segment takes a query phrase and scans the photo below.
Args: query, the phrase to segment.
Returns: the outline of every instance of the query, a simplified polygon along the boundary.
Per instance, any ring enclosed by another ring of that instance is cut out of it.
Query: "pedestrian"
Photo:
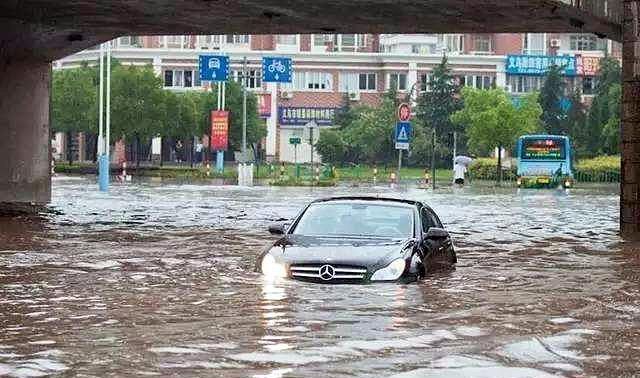
[[[463,186],[465,181],[465,174],[467,170],[466,166],[457,162],[454,165],[453,171],[454,175],[454,184],[458,185]]]

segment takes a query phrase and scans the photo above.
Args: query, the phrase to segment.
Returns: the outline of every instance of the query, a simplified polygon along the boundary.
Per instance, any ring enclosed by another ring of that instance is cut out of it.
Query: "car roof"
[[[384,203],[390,203],[398,205],[403,205],[414,206],[421,203],[417,201],[397,198],[384,197],[372,196],[336,196],[332,197],[328,197],[315,200],[311,202],[311,204],[331,202],[364,202],[366,201]]]

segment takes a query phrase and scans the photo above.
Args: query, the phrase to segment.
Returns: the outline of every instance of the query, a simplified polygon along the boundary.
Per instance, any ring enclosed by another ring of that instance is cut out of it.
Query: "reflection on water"
[[[61,177],[54,180],[54,213],[38,218],[0,219],[0,375],[27,377],[48,375],[119,376],[159,375],[164,376],[287,377],[309,376],[480,377],[611,376],[628,375],[640,370],[640,253],[635,247],[622,243],[617,236],[618,198],[616,187],[575,189],[570,192],[477,189],[427,191],[416,189],[393,192],[387,188],[241,188],[203,185],[138,184],[114,186],[109,194],[99,193],[90,179]],[[252,271],[255,255],[271,239],[264,226],[276,219],[293,217],[305,203],[319,196],[353,193],[373,193],[421,199],[433,206],[454,236],[460,263],[455,271],[436,275],[420,283],[330,286],[287,281],[269,281]]]

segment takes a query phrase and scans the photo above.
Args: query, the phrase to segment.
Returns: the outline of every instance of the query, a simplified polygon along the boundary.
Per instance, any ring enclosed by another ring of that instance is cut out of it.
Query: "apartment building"
[[[619,46],[586,34],[382,34],[315,34],[311,35],[235,35],[122,37],[111,42],[114,56],[124,64],[151,65],[168,90],[206,90],[210,83],[200,82],[198,72],[198,55],[216,53],[229,55],[231,63],[231,80],[237,80],[246,57],[248,74],[247,88],[258,96],[260,116],[264,119],[268,132],[264,145],[268,159],[282,161],[307,161],[312,156],[307,124],[313,120],[321,129],[332,126],[333,115],[345,100],[372,105],[379,103],[382,94],[391,88],[414,96],[428,88],[429,75],[446,53],[454,76],[460,84],[482,89],[496,86],[504,88],[516,96],[540,89],[546,64],[558,63],[573,67],[564,71],[565,79],[571,88],[579,86],[585,95],[591,95],[599,59],[606,54],[619,55]],[[261,61],[263,56],[287,56],[293,58],[294,70],[292,84],[262,83]],[[78,66],[82,61],[97,61],[98,51],[94,47],[55,62],[55,69]],[[292,137],[301,137],[303,143],[296,147],[288,143]]]

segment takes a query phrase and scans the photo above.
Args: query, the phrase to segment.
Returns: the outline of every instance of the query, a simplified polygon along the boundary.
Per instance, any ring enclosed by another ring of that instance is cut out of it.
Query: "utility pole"
[[[246,143],[247,145],[247,132],[246,128],[247,118],[247,92],[246,88],[247,84],[247,76],[246,78],[247,70],[247,57],[245,56],[243,60],[242,77],[243,102],[243,109],[242,132],[242,162],[246,163],[247,159],[246,158],[247,148]]]
[[[397,179],[397,183],[400,184],[400,173],[402,161],[403,150],[399,148],[398,153],[398,160]]]

